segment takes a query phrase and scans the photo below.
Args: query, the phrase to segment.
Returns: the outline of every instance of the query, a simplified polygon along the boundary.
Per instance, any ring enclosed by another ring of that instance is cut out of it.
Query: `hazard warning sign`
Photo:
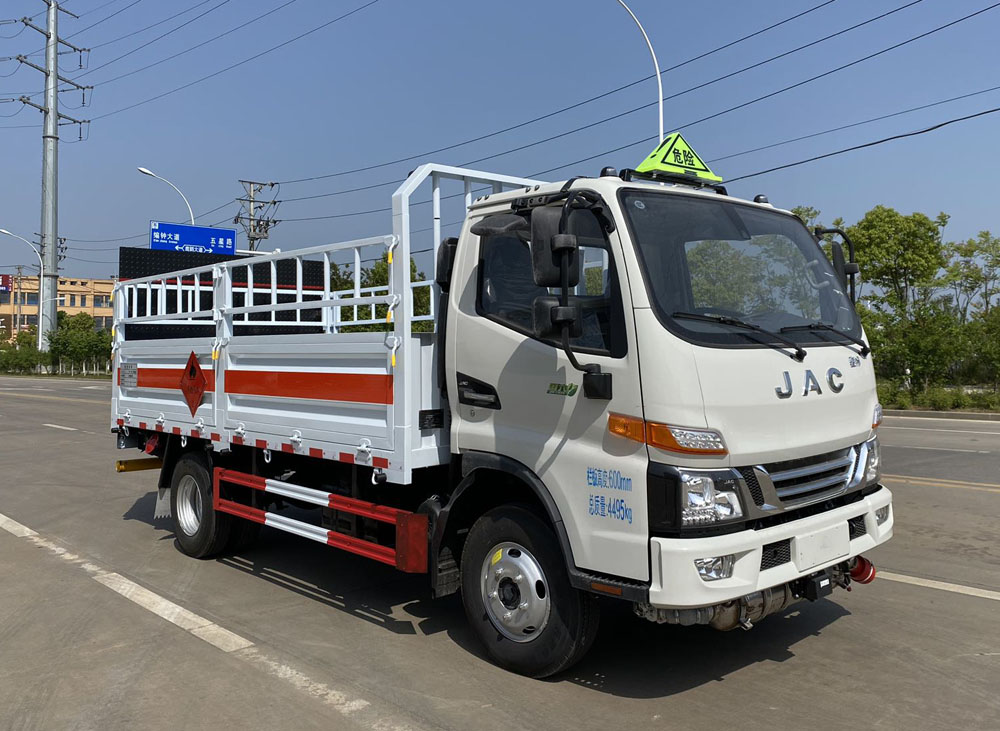
[[[679,132],[668,134],[654,151],[637,167],[637,172],[650,172],[655,171],[692,176],[701,179],[716,182],[721,182],[722,178],[714,174],[711,170],[683,138]]]
[[[193,418],[202,400],[207,387],[207,380],[200,366],[196,355],[192,350],[180,380],[179,386]]]

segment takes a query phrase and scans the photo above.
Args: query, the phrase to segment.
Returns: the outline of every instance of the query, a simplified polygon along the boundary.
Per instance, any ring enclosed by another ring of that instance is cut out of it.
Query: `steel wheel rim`
[[[526,548],[514,542],[505,542],[495,545],[487,554],[483,563],[481,575],[481,593],[487,615],[498,632],[509,640],[520,643],[530,642],[540,635],[547,623],[551,612],[551,600],[548,582],[538,561]]]
[[[187,536],[194,536],[198,531],[202,521],[203,510],[202,495],[195,478],[190,475],[184,475],[178,485],[176,505],[178,525]]]

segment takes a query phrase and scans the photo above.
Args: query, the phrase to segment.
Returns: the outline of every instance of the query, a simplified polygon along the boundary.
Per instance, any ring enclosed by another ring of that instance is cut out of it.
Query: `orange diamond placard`
[[[207,382],[196,355],[192,350],[180,381],[180,387],[193,418],[202,401]]]

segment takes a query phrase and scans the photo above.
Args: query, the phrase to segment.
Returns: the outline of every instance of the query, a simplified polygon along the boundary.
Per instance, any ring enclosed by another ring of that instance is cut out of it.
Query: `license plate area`
[[[793,554],[798,571],[805,571],[848,555],[850,547],[849,528],[847,521],[843,523],[796,537],[793,541]]]

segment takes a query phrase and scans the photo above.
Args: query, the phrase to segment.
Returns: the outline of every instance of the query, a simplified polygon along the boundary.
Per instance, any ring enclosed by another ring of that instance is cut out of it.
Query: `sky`
[[[343,195],[287,200],[401,180],[420,162],[438,162],[545,180],[597,174],[603,166],[636,167],[656,144],[657,107],[622,114],[657,99],[653,78],[561,113],[550,113],[652,75],[652,59],[634,23],[615,0],[465,2],[455,0],[183,0],[66,0],[64,7],[82,17],[60,16],[60,36],[92,50],[81,71],[76,54],[61,55],[62,75],[95,86],[84,108],[76,90],[60,94],[61,112],[90,122],[81,142],[75,125],[60,128],[59,235],[68,238],[64,276],[108,277],[117,270],[117,246],[148,242],[149,220],[187,221],[185,204],[169,186],[135,171],[143,165],[181,188],[202,224],[230,223],[242,191],[237,180],[283,181],[337,173],[405,158],[413,159],[361,172],[274,187],[281,202],[268,248],[290,249],[392,232],[387,212],[353,214],[388,207],[395,183]],[[1000,7],[862,62],[754,103],[745,103],[836,68],[993,5],[989,0],[837,0],[675,2],[631,0],[664,70],[800,13],[798,18],[663,74],[665,131],[679,130],[704,159],[727,180],[1000,106],[1000,90],[734,157],[729,155],[998,86]],[[984,229],[999,230],[991,163],[1000,154],[1000,113],[953,124],[938,131],[734,182],[729,193],[748,198],[763,192],[776,207],[814,206],[827,224],[839,215],[851,224],[876,205],[951,216],[945,239],[964,240]],[[0,103],[0,226],[32,240],[40,227],[41,113],[17,102]],[[44,77],[29,67],[0,59],[0,100],[41,92]],[[40,34],[16,24],[0,25],[0,58],[36,52],[43,46]],[[0,274],[37,261],[21,242],[0,236]],[[3,0],[0,20],[38,14],[43,0]],[[127,108],[231,66],[229,70],[151,102]],[[822,38],[898,8],[897,12],[822,42]],[[118,80],[114,79],[202,43],[197,49]],[[463,215],[452,203],[442,218],[452,225]],[[733,73],[802,46],[806,47],[742,73]],[[501,134],[491,134],[544,115],[552,116]],[[485,139],[431,154],[435,150],[486,135]],[[428,205],[414,219],[430,225]],[[142,33],[132,33],[174,15],[178,16]]]

